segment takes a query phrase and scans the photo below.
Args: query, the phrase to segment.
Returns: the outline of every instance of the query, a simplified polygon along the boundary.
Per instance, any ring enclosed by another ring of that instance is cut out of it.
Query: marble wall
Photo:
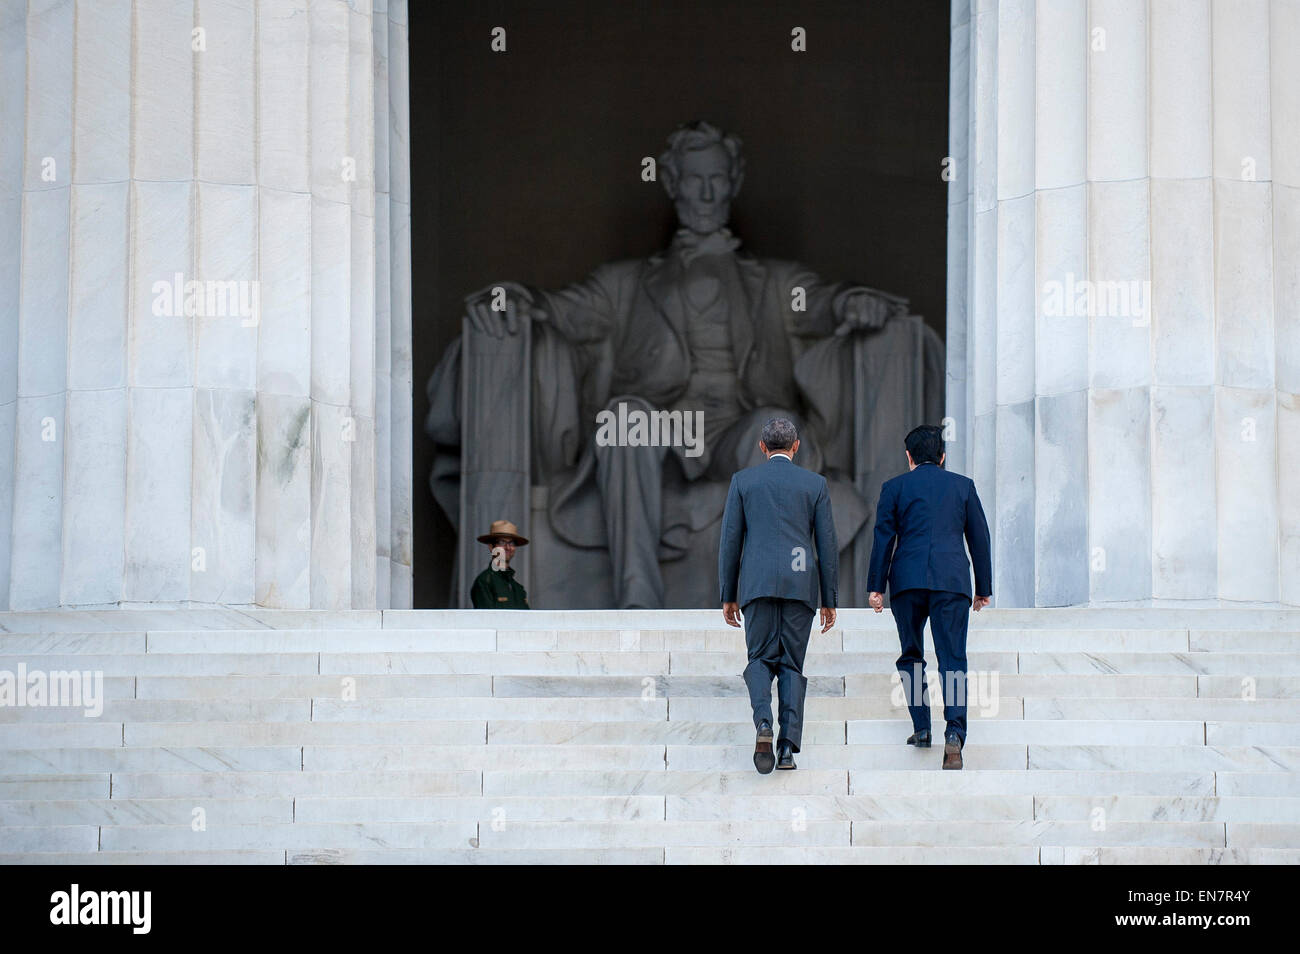
[[[995,600],[1002,607],[1191,600],[1300,604],[1300,58],[1300,3],[1288,0],[953,0],[950,145],[956,174],[950,185],[948,392],[952,467],[975,478],[994,524]]]
[[[407,149],[406,3],[392,0],[0,0],[0,460],[0,608],[190,602],[298,608],[409,607],[411,572],[409,165]]]

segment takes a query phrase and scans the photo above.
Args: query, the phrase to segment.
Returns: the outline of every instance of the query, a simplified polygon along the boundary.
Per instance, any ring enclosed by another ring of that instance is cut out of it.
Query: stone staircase
[[[969,648],[973,696],[965,772],[941,772],[941,747],[920,751],[902,744],[911,727],[891,676],[898,647],[890,616],[846,609],[831,634],[813,636],[805,739],[797,772],[758,776],[751,767],[753,732],[742,684],[743,638],[713,611],[491,612],[455,611],[313,612],[218,609],[119,609],[0,614],[0,673],[100,672],[104,699],[97,717],[71,706],[0,706],[0,863],[1010,863],[1295,863],[1300,852],[1300,610],[1089,609],[987,610],[973,618]]]

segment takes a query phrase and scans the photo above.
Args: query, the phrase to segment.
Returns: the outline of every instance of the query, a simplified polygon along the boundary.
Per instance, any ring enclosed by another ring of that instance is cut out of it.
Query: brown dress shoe
[[[963,766],[962,752],[963,741],[954,734],[949,734],[945,741],[942,768],[946,770],[961,770]]]
[[[755,749],[753,757],[754,764],[759,774],[768,774],[772,772],[775,766],[775,757],[773,751],[773,732],[770,724],[765,721],[760,723],[757,732]]]

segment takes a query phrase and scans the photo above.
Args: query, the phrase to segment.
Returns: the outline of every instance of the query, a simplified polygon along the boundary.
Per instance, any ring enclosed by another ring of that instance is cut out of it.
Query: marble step
[[[994,795],[1066,795],[1089,796],[1128,795],[1207,796],[1216,794],[1216,774],[1212,772],[1189,772],[1049,770],[992,770],[934,771],[932,766],[911,769],[853,770],[849,772],[849,792],[856,795],[907,796],[917,798]],[[1266,777],[1289,778],[1289,774],[1278,772]],[[1242,778],[1257,779],[1265,776],[1247,775]],[[1251,783],[1243,783],[1242,788],[1251,789]]]
[[[793,864],[838,865],[850,864],[879,865],[1109,864],[1198,866],[1211,865],[1300,864],[1300,849],[1100,846],[1096,847],[1029,846],[991,847],[945,845],[937,847],[909,846],[867,846],[807,848],[669,848],[665,850],[665,864],[700,865],[734,864],[739,865],[784,865]]]
[[[154,604],[97,608],[7,612],[0,614],[0,633],[64,633],[148,631],[152,629],[219,630],[232,629],[359,628],[380,628],[384,616],[379,610],[278,610],[255,607],[161,607]],[[420,619],[420,615],[405,618],[407,622]],[[431,618],[423,617],[426,626]]]
[[[68,852],[0,854],[0,865],[340,865],[462,865],[606,865],[663,864],[662,848],[576,850],[558,849],[496,851],[476,849],[360,849],[324,849],[300,851],[260,850],[205,851],[201,850]]]
[[[1300,629],[1289,631],[1196,630],[1189,631],[1189,650],[1196,652],[1227,652],[1287,653],[1292,654],[1300,653]]]
[[[494,720],[487,723],[487,740],[489,744],[549,745],[560,744],[618,745],[623,744],[729,744],[754,746],[755,732],[752,722],[701,722],[682,720],[655,722],[510,721]],[[845,723],[841,721],[805,721],[803,739],[808,743],[839,744],[845,741]]]
[[[665,810],[664,797],[645,795],[571,796],[539,797],[522,795],[518,796],[436,797],[300,797],[295,799],[296,823],[342,823],[467,821],[489,826],[507,825],[525,821],[597,822],[615,821],[662,821]]]
[[[308,722],[312,716],[312,701],[308,699],[291,699],[151,700],[127,698],[106,701],[98,721],[123,723],[146,722]],[[87,719],[81,707],[0,707],[0,725],[50,723],[85,723]]]
[[[221,826],[291,823],[295,820],[294,803],[292,798],[204,799],[200,805],[192,798],[136,799],[115,797],[111,799],[0,800],[0,827],[74,826],[87,825],[177,825],[189,828],[195,819],[195,809],[203,809],[202,821],[210,828]]]
[[[1260,772],[1300,772],[1300,748],[1264,746],[1077,746],[1040,744],[1028,746],[1028,765],[1029,769],[1076,770]]]
[[[609,822],[585,824],[546,822],[510,822],[498,830],[483,825],[478,839],[484,848],[564,847],[713,846],[728,845],[806,847],[845,845],[905,846],[912,845],[1002,847],[1021,845],[1179,845],[1201,847],[1226,847],[1223,823],[1169,823],[1163,824],[1113,823],[1097,831],[1089,822],[1056,822],[1025,820],[999,821],[860,821],[792,820],[781,824],[759,825],[749,821],[667,821],[656,822]]]
[[[781,847],[754,848],[750,847],[685,847],[671,846],[665,849],[664,864],[677,865],[997,865],[1034,865],[1039,863],[1040,849],[1034,846],[989,847],[859,846]]]
[[[675,630],[633,629],[580,630],[438,629],[311,629],[163,630],[115,632],[0,632],[0,654],[48,653],[134,653],[165,652],[169,644],[186,646],[182,651],[227,652],[266,652],[271,638],[291,653],[328,651],[327,647],[347,641],[353,653],[368,645],[392,651],[432,651],[487,650],[504,651],[743,652],[744,635],[720,624],[706,628]],[[973,628],[969,640],[970,650],[1026,652],[1043,651],[1142,652],[1156,651],[1295,652],[1300,649],[1300,632],[1268,630],[1026,628]],[[849,629],[838,627],[827,634],[815,633],[808,651],[814,655],[847,652],[897,652],[897,633],[891,628]]]
[[[671,610],[537,610],[524,613],[491,613],[469,610],[281,610],[252,607],[165,608],[154,605],[130,604],[114,608],[9,612],[0,615],[0,632],[103,632],[164,629],[248,629],[473,628],[482,626],[486,618],[497,630],[674,629],[705,629],[719,624],[719,609]],[[1300,609],[1233,607],[1080,607],[1054,608],[990,608],[971,616],[971,628],[1166,628],[1300,631]],[[877,614],[866,608],[841,608],[839,622],[842,627],[893,630],[891,613]]]
[[[0,655],[52,655],[75,654],[101,655],[112,654],[144,654],[146,649],[146,633],[142,630],[138,632],[44,632],[10,633],[0,631]]]
[[[409,745],[387,745],[73,748],[0,750],[0,763],[8,775],[127,773],[181,771],[292,771],[411,770],[426,771],[512,769],[653,769],[700,771],[733,771],[751,766],[752,745],[669,744],[567,745]],[[1153,772],[1259,772],[1300,770],[1300,747],[1260,746],[1071,744],[1025,744],[968,742],[963,755],[969,769],[1029,769]],[[865,769],[920,768],[941,761],[941,747],[919,750],[894,741],[890,744],[806,744],[797,760],[807,768]]]
[[[1025,770],[938,772],[930,765],[909,769],[863,770],[824,770],[801,768],[798,772],[759,776],[747,766],[723,772],[652,769],[634,770],[451,770],[439,772],[404,771],[120,773],[110,776],[113,798],[288,798],[308,796],[376,797],[495,796],[755,794],[764,795],[908,795],[912,796],[1053,795],[1103,796],[1117,794],[1189,796],[1230,795],[1300,797],[1300,776],[1289,773],[1213,773]],[[0,776],[0,796],[7,800],[107,798],[111,789],[109,774],[62,777],[43,776]]]
[[[869,719],[887,719],[908,720],[907,710],[900,697],[896,703],[886,692],[867,696],[841,697],[806,697],[804,717],[806,721],[839,721]],[[728,721],[752,723],[752,710],[746,697],[724,698],[673,697],[669,702],[668,713],[672,720],[703,721]],[[977,697],[973,689],[968,695],[968,721],[1017,720],[1023,717],[1023,703],[1021,699],[996,697],[986,700]],[[932,697],[932,712],[941,712],[942,708],[937,695]]]
[[[263,652],[271,635],[291,646],[290,652],[320,652],[344,639],[355,643],[355,647],[344,651],[358,652],[369,646],[397,652],[413,646],[416,652],[471,650],[541,652],[553,651],[674,652],[744,652],[744,633],[719,624],[708,628],[680,630],[627,629],[619,630],[502,630],[479,628],[456,630],[317,630],[161,630],[107,633],[0,633],[0,654],[46,653],[91,654],[167,652],[166,646],[202,647],[206,653],[245,652],[241,647],[250,646],[254,652]],[[1152,650],[1187,651],[1190,647],[1188,630],[986,629],[971,631],[970,648],[985,651],[1030,651],[1041,633],[1041,641],[1055,649],[1148,651]],[[843,652],[897,652],[898,638],[894,629],[848,630],[837,628],[826,634],[815,633],[809,647],[810,654],[837,654]],[[1237,635],[1237,650],[1254,650],[1257,635],[1261,652],[1271,645],[1286,647],[1285,634],[1216,632],[1213,638],[1231,648]]]
[[[1080,629],[1076,628],[1042,629],[973,628],[968,631],[968,652],[1154,652],[1186,652],[1196,647],[1189,642],[1189,631],[1185,629]],[[843,653],[899,653],[899,640],[895,630],[843,630],[841,642]],[[1245,633],[1241,645],[1223,647],[1244,651],[1283,651],[1267,649],[1257,650],[1249,638],[1261,634]],[[932,637],[927,626],[925,643],[928,648],[933,648]],[[818,637],[815,633],[812,640],[815,647]],[[1273,642],[1265,641],[1262,646],[1272,646]]]
[[[975,741],[986,745],[1027,744],[1076,745],[1080,746],[1133,745],[1203,746],[1208,736],[1205,723],[1190,721],[1156,721],[1152,720],[1084,721],[1051,720],[987,719],[973,727],[968,725],[967,745]],[[880,720],[852,720],[847,722],[847,740],[850,745],[872,745],[903,741],[911,731],[911,723]],[[935,740],[941,739],[945,726],[941,711],[932,708],[932,733]],[[1284,725],[1280,727],[1295,732],[1292,726]],[[1230,742],[1228,744],[1247,745],[1252,743]]]
[[[986,684],[1002,696],[1026,698],[1128,698],[1138,700],[1169,697],[1193,698],[1197,696],[1197,681],[1199,677],[1191,674],[1169,675],[1134,675],[1091,673],[1081,674],[1025,674],[1012,671],[996,673],[996,684],[991,674],[980,674],[981,686]],[[852,673],[845,675],[845,694],[849,696],[869,697],[890,695],[899,681],[891,663],[887,669],[870,674]],[[927,669],[927,682],[935,699],[941,687],[937,667],[932,661]],[[1258,694],[1262,698],[1267,697],[1262,682]],[[1240,682],[1232,696],[1240,697]]]
[[[321,772],[239,772],[114,774],[111,781],[114,798],[160,798],[387,797],[395,798],[444,796],[597,796],[726,793],[848,794],[848,774],[845,770],[823,771],[811,770],[760,776],[751,767],[733,772],[667,772],[661,763],[657,768],[634,770],[450,770],[446,771],[348,770]],[[35,791],[21,782],[2,790],[17,798]],[[107,797],[108,776],[93,776],[105,780],[97,797]]]
[[[1033,804],[1034,818],[1052,821],[1066,821],[1099,818],[1108,824],[1114,822],[1200,822],[1287,824],[1300,824],[1300,797],[1218,796],[1159,796],[1137,795],[1089,796],[1035,795]]]
[[[1300,675],[1300,655],[1287,653],[1209,652],[1163,653],[1083,653],[1025,652],[1018,655],[1018,671],[1022,673],[1075,673],[1178,674],[1249,677],[1253,678]]]
[[[188,826],[122,825],[90,830],[100,832],[101,851],[249,850],[305,851],[335,848],[342,849],[389,847],[423,850],[476,847],[480,825],[474,822],[444,821],[416,823],[309,823],[303,822],[257,825],[230,825],[194,833]],[[0,829],[0,845],[6,832],[22,829]],[[588,823],[575,823],[573,827],[582,828]]]
[[[118,773],[112,775],[112,793],[115,798],[291,798],[315,796],[364,797],[409,797],[474,796],[483,793],[483,774],[480,770],[412,771],[373,771],[344,769],[339,771],[257,772],[238,771],[210,772]],[[21,785],[15,785],[13,791],[21,791]],[[613,791],[592,794],[620,794]]]
[[[145,677],[159,675],[217,676],[317,674],[319,670],[319,654],[313,652],[299,653],[254,653],[172,654],[155,652],[109,653],[40,653],[12,654],[0,639],[0,671],[16,672],[19,664],[25,664],[29,672],[38,669],[46,671],[95,671],[107,676]]]
[[[1280,676],[1263,675],[1246,677],[1236,676],[1197,676],[1197,695],[1205,697],[1242,699],[1252,695],[1258,699],[1279,699],[1300,700],[1300,676]]]
[[[1206,848],[1141,846],[1137,847],[1113,846],[1081,847],[1046,846],[1040,849],[1040,864],[1067,865],[1094,865],[1098,864],[1121,865],[1177,866],[1228,865],[1300,865],[1300,848],[1248,847]]]
[[[492,695],[492,677],[488,675],[436,675],[413,677],[383,676],[294,675],[270,676],[142,676],[136,682],[136,697],[140,699],[173,700],[196,699],[309,699],[315,697],[342,699],[345,695],[359,699],[396,698],[445,698],[488,697]]]
[[[752,770],[753,727],[743,684],[743,634],[722,626],[717,611],[479,613],[462,611],[327,612],[130,609],[0,615],[0,670],[87,671],[103,677],[106,700],[97,719],[76,708],[0,706],[0,863],[350,863],[946,863],[1300,863],[1300,611],[1123,609],[993,610],[971,617],[971,726],[964,773],[941,771],[942,746],[920,751],[902,744],[911,726],[896,685],[897,638],[890,615],[846,609],[836,630],[813,638],[808,658],[809,696],[800,771],[760,776]],[[937,681],[931,695],[936,736],[943,725]],[[194,809],[202,808],[206,831],[193,831]]]
[[[56,825],[0,826],[0,855],[39,852],[92,852],[100,849],[99,827],[95,825],[78,825],[61,823]]]
[[[1077,607],[1049,608],[990,608],[970,616],[971,629],[992,628],[1038,629],[1043,628],[1155,628],[1300,630],[1300,609],[1226,607]],[[720,623],[720,609],[688,610],[534,610],[527,613],[488,613],[497,629],[709,629]],[[463,627],[479,624],[486,615],[480,610],[384,610],[382,615],[385,628],[420,627]],[[878,614],[867,608],[842,608],[837,623],[845,629],[880,629],[892,632],[895,628],[890,611]],[[270,620],[277,611],[257,611],[258,620]]]
[[[30,775],[0,774],[0,800],[108,798],[111,793],[111,776],[108,772],[98,774]]]
[[[1068,821],[1033,820],[991,821],[930,821],[920,825],[911,820],[893,821],[868,820],[852,822],[852,844],[885,846],[921,844],[939,846],[1008,846],[1012,845],[1131,846],[1161,845],[1211,848],[1228,846],[1232,841],[1225,841],[1225,824],[1216,822],[1109,822],[1099,826],[1090,820]]]
[[[1300,773],[1267,772],[1241,772],[1221,771],[1215,773],[1215,793],[1222,795],[1236,795],[1284,797],[1300,797]]]
[[[0,827],[16,827],[97,825],[101,826],[150,825],[191,826],[195,810],[202,808],[208,830],[229,826],[327,822],[432,822],[471,821],[491,824],[521,820],[586,821],[636,820],[663,820],[665,811],[664,796],[619,795],[615,796],[559,796],[544,798],[517,796],[350,797],[344,796],[249,799],[206,799],[197,804],[194,798],[0,801]]]
[[[810,820],[797,824],[790,823],[759,825],[741,821],[682,821],[661,820],[653,822],[602,822],[579,824],[556,822],[509,822],[497,828],[489,825],[480,826],[479,847],[493,849],[560,848],[609,848],[747,845],[757,847],[851,845],[851,823],[847,821],[826,821]]]
[[[527,769],[650,769],[664,767],[665,749],[664,745],[485,745],[403,745],[335,746],[305,746],[302,750],[303,771],[378,770],[444,771],[454,769],[480,770],[510,768]],[[752,742],[749,763],[752,769]]]
[[[476,674],[440,675],[357,675],[342,673],[335,675],[245,676],[141,676],[134,684],[137,699],[303,698],[341,698],[346,694],[355,699],[476,697],[481,696],[516,697],[587,697],[624,698],[684,696],[747,698],[745,686],[738,674],[727,676],[669,676],[650,674],[630,676],[519,676]],[[844,696],[844,683],[841,677],[811,676],[807,692],[811,695]]]
[[[316,721],[377,721],[381,722],[491,720],[618,721],[662,722],[668,718],[668,700],[664,697],[645,699],[638,696],[629,698],[565,697],[530,698],[522,697],[459,697],[443,699],[404,698],[348,701],[332,698],[311,699],[311,720]],[[806,709],[805,718],[813,717]]]
[[[987,744],[974,741],[968,742],[962,754],[967,771],[1016,769],[1020,768],[1077,771],[1182,772],[1294,772],[1300,769],[1300,747],[1223,747],[1196,745],[1163,746],[1115,745]],[[942,748],[922,750],[896,743],[888,745],[805,746],[795,761],[800,767],[823,769],[831,766],[850,769],[917,769],[940,764]],[[666,747],[669,770],[710,771],[735,770],[750,762],[753,746],[670,746]]]
[[[968,795],[919,799],[910,796],[842,795],[817,796],[811,795],[750,794],[746,795],[674,795],[665,797],[665,816],[668,821],[742,821],[794,825],[813,820],[822,821],[911,820],[921,822],[935,820],[1030,820],[1034,818],[1034,797],[1027,795]]]
[[[363,653],[370,652],[429,653],[494,652],[496,648],[496,629],[456,629],[350,630],[344,629],[266,630],[150,631],[147,635],[147,651],[159,653]]]
[[[484,744],[488,739],[487,722],[481,721],[382,722],[236,723],[130,723],[125,726],[124,738],[126,746],[167,747],[209,747],[400,744],[465,745]]]
[[[673,795],[891,795],[917,798],[963,796],[1059,794],[1100,795],[1119,793],[1185,795],[1209,795],[1215,792],[1214,773],[1078,772],[1026,771],[1022,765],[1019,769],[952,772],[937,771],[932,761],[909,768],[848,771],[802,767],[796,772],[780,772],[766,777],[735,767],[726,771],[685,770],[628,772],[554,771],[484,771],[483,790],[486,795],[535,794],[540,797],[555,794],[614,794],[622,792]]]
[[[810,654],[805,658],[804,675],[809,676],[830,675],[847,677],[860,674],[888,676],[896,671],[896,662],[899,650],[895,648],[892,652],[865,653],[851,652],[835,654]],[[738,677],[747,664],[747,656],[742,651],[731,653],[669,653],[672,675],[709,675]],[[968,653],[969,671],[1013,673],[1018,671],[1017,652],[981,652],[973,651]]]
[[[0,764],[7,775],[51,775],[125,772],[208,771],[269,771],[296,772],[302,769],[302,748],[298,746],[269,747],[173,748],[149,747],[87,747],[44,749],[0,749]]]
[[[575,849],[562,847],[549,849],[511,849],[507,850],[477,849],[430,850],[336,849],[287,853],[287,864],[294,865],[352,864],[357,865],[659,865],[663,863],[663,849],[659,847],[620,849]]]
[[[45,865],[68,866],[97,865],[179,865],[202,866],[237,865],[285,865],[287,852],[279,850],[236,850],[226,851],[180,850],[167,852],[91,851],[84,852],[40,851],[12,854],[0,853],[0,866],[15,865]]]
[[[1208,698],[1088,699],[1058,697],[1054,698],[1028,698],[1023,702],[1026,719],[1117,720],[1192,720],[1237,723],[1278,722],[1300,724],[1300,699],[1274,699]]]
[[[122,744],[123,724],[82,719],[78,722],[38,724],[0,724],[0,749],[25,749],[38,750],[74,747],[109,747]]]

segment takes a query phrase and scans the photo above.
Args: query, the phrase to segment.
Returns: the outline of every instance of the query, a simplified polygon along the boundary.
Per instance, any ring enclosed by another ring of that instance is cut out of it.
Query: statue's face
[[[730,174],[731,160],[726,148],[718,143],[704,148],[686,151],[680,158],[679,176],[673,197],[680,223],[685,227],[700,234],[708,234],[725,226],[729,218],[729,211],[734,189]]]

